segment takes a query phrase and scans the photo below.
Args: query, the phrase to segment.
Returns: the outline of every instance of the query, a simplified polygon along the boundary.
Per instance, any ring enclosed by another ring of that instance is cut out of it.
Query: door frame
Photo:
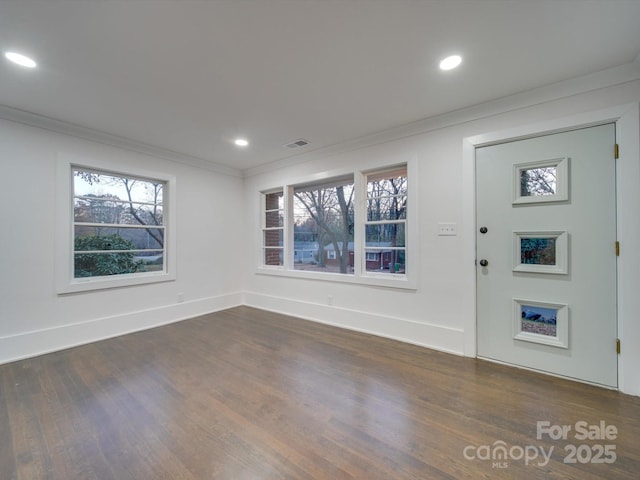
[[[475,154],[476,148],[603,124],[616,123],[616,143],[620,145],[620,154],[617,161],[616,184],[617,237],[621,246],[621,254],[618,260],[617,278],[618,284],[617,298],[618,306],[618,337],[621,341],[621,352],[618,358],[618,389],[623,392],[640,396],[640,383],[633,374],[640,366],[640,322],[633,321],[640,311],[640,297],[634,292],[640,282],[640,251],[634,251],[632,247],[640,236],[640,217],[637,213],[640,202],[640,104],[634,103],[570,116],[467,137],[463,138],[463,226],[465,262],[469,269],[469,275],[473,280],[473,309],[465,317],[465,356],[477,357],[477,327],[476,242],[476,203]]]

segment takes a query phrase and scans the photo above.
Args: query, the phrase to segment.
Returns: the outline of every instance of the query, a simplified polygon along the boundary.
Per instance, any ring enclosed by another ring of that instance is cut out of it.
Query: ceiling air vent
[[[303,147],[309,144],[308,140],[303,139],[299,139],[292,142],[285,144],[284,146],[288,148],[293,149],[301,147]]]

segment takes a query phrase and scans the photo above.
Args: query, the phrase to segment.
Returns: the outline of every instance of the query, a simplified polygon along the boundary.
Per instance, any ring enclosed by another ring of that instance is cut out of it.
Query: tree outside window
[[[314,252],[312,257],[299,256],[294,258],[294,270],[309,270],[335,272],[344,274],[353,273],[353,254],[354,192],[353,177],[349,177],[322,184],[294,188],[293,209],[294,248],[298,251]]]

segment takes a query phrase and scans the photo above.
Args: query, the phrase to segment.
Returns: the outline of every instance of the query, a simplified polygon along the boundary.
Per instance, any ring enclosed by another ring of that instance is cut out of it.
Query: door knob
[[[488,265],[488,261],[485,259],[481,259],[479,262],[479,264],[483,267],[489,266]]]
[[[479,231],[481,232],[479,233],[486,234],[488,230],[487,227],[483,226],[484,227],[481,227]]]

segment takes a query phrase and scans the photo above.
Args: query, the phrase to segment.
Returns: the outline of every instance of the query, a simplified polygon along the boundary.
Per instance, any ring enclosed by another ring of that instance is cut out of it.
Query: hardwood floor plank
[[[32,359],[0,366],[0,479],[38,479],[291,479],[300,480],[349,479],[383,480],[400,479],[637,479],[640,471],[640,399],[612,391],[482,361],[450,355],[386,339],[246,307],[237,308]],[[595,445],[612,444],[617,458],[614,463],[565,463],[567,444],[585,445],[590,456]],[[615,440],[576,440],[576,423],[615,425],[619,432]],[[537,458],[485,459],[482,454],[501,444],[517,452],[536,449]],[[573,428],[567,439],[537,438],[539,420]],[[551,453],[546,461],[539,455],[540,449]]]
[[[0,377],[0,468],[4,473],[12,472],[10,477],[6,476],[10,480],[15,480],[17,477],[16,473],[17,469],[15,455],[16,449],[14,443],[14,437],[12,433],[11,420],[9,415],[8,396],[9,389],[11,388],[11,379],[9,375],[4,375]]]

